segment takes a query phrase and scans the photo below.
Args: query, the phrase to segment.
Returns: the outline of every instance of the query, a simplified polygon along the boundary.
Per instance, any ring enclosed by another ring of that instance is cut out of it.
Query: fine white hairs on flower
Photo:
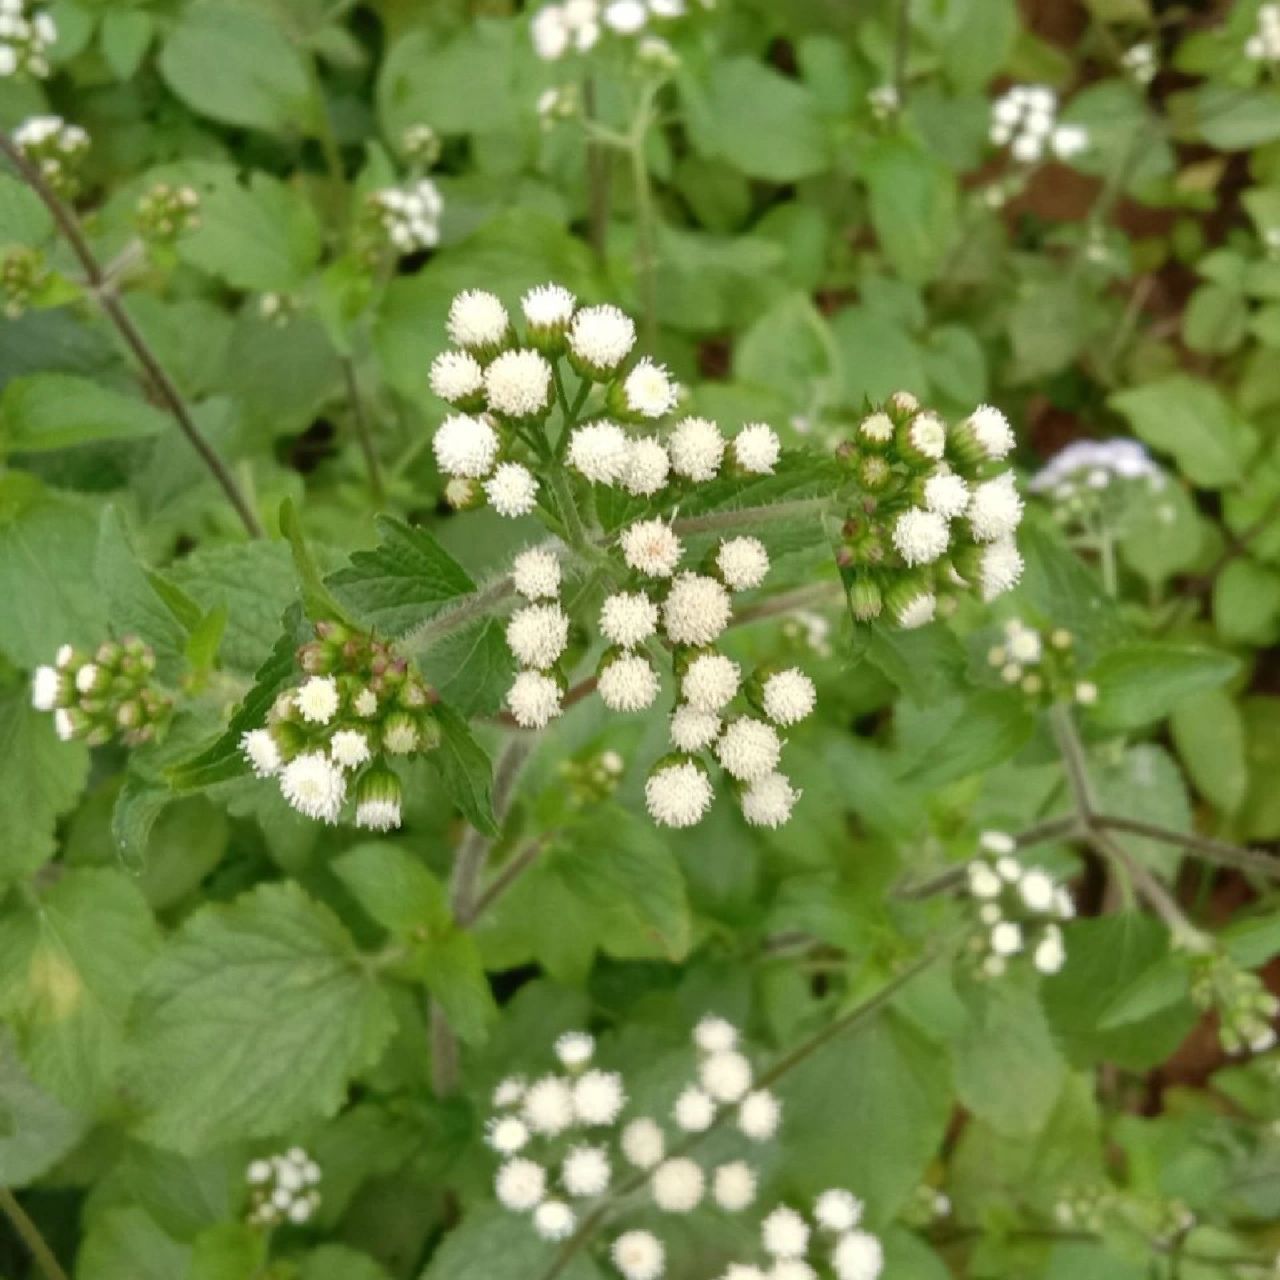
[[[938,513],[920,508],[910,508],[898,517],[893,529],[893,542],[908,566],[934,563],[945,551],[949,544],[949,530],[946,520]]]
[[[594,484],[612,485],[623,478],[631,458],[631,442],[622,428],[611,422],[598,422],[575,428],[571,436],[567,453],[568,463]]]
[[[674,1157],[663,1162],[652,1174],[650,1184],[654,1202],[661,1211],[674,1214],[685,1214],[695,1209],[702,1200],[705,1184],[705,1176],[700,1166],[688,1157]]]
[[[658,419],[669,413],[675,407],[677,396],[676,387],[667,369],[644,356],[626,377],[622,385],[627,408],[634,415],[648,419]]]
[[[618,368],[631,352],[636,339],[635,323],[617,307],[608,304],[581,309],[575,314],[568,332],[568,342],[571,353],[590,370],[602,374],[610,373]]]
[[[692,417],[684,419],[676,425],[669,442],[672,469],[678,475],[698,483],[709,481],[717,475],[725,450],[725,442],[717,426],[708,419]]]
[[[769,556],[763,543],[757,538],[749,536],[740,536],[722,541],[716,554],[716,565],[722,579],[729,588],[736,591],[753,589],[761,585],[769,570]]]
[[[602,634],[613,644],[626,648],[632,648],[642,643],[655,633],[658,621],[658,607],[644,592],[620,592],[606,598],[602,605],[599,622]]]
[[[748,717],[741,717],[728,725],[716,746],[717,759],[728,774],[742,782],[756,782],[774,771],[780,758],[782,744],[776,730],[765,722]]]
[[[544,412],[550,405],[552,393],[552,367],[542,355],[532,350],[503,351],[492,361],[484,372],[484,385],[490,409],[496,413],[514,418],[532,417]]]
[[[512,566],[512,581],[516,592],[527,600],[555,599],[559,594],[561,586],[561,568],[556,555],[550,551],[538,548],[530,548],[517,555]]]
[[[536,671],[527,670],[519,673],[507,693],[507,705],[517,724],[524,729],[542,729],[553,719],[561,714],[563,692],[558,682],[551,677]]]
[[[509,317],[501,301],[494,294],[480,290],[466,290],[455,297],[451,305],[447,321],[447,331],[451,340],[458,346],[467,349],[480,349],[496,347],[504,341],[509,329]]]
[[[661,825],[679,828],[695,825],[704,817],[712,802],[713,794],[711,783],[704,769],[691,760],[669,763],[658,768],[647,778],[645,790],[646,806],[652,818]]]
[[[695,646],[709,645],[719,637],[729,623],[732,610],[728,591],[713,578],[687,571],[675,577],[663,606],[663,623],[667,636],[673,643]]]
[[[487,422],[475,416],[463,414],[452,414],[444,420],[434,435],[432,445],[438,467],[444,474],[454,477],[478,479],[490,474],[497,456],[500,443],[497,434]]]
[[[507,644],[522,667],[545,670],[551,667],[563,654],[568,642],[569,619],[558,604],[528,604],[511,615],[506,630]]]
[[[784,774],[772,772],[753,782],[742,794],[741,801],[743,816],[750,825],[775,829],[786,823],[801,795]]]
[[[765,423],[752,423],[743,427],[733,439],[731,443],[734,459],[740,469],[745,473],[763,475],[772,474],[780,456],[781,446],[777,434]]]
[[[489,502],[500,515],[510,519],[529,514],[536,504],[537,482],[531,472],[521,464],[504,462],[497,467],[493,474],[484,484],[484,489]]]
[[[682,543],[666,521],[657,518],[635,522],[621,534],[620,544],[627,566],[647,577],[668,578],[673,574],[683,553]]]
[[[762,686],[762,703],[767,716],[777,725],[790,726],[803,720],[812,712],[816,704],[816,691],[811,679],[797,668],[789,668],[769,675]]]
[[[646,658],[637,654],[625,654],[611,660],[600,672],[597,679],[597,690],[602,700],[610,710],[621,712],[638,712],[651,706],[659,694],[661,686],[658,674]]]

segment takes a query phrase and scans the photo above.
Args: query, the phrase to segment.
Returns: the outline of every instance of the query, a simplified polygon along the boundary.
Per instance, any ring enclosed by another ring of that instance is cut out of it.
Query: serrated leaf
[[[106,387],[92,379],[64,373],[43,373],[11,380],[0,396],[0,444],[7,452],[38,452],[61,449],[96,441],[154,436],[172,427],[172,419],[143,400]]]
[[[186,1275],[192,1248],[164,1232],[141,1207],[109,1207],[92,1218],[77,1259],[76,1280],[171,1280]]]
[[[82,1137],[87,1127],[87,1118],[68,1109],[33,1082],[19,1060],[9,1034],[0,1035],[0,1113],[6,1120],[0,1124],[0,1186],[20,1187],[37,1178],[61,1159]]]
[[[298,513],[291,499],[286,499],[281,506],[279,516],[280,531],[290,545],[304,613],[314,622],[333,620],[348,622],[353,621],[326,585],[313,552],[306,540]]]
[[[417,931],[445,930],[451,926],[445,889],[438,877],[406,850],[389,842],[382,841],[361,844],[343,854],[332,863],[333,870],[368,914],[388,931],[405,938]]]
[[[139,1130],[153,1142],[185,1151],[284,1131],[333,1112],[341,1105],[350,1077],[373,1063],[393,1028],[390,1003],[371,972],[364,967],[346,930],[329,909],[311,900],[294,883],[264,884],[227,905],[208,905],[186,920],[147,975],[130,1018],[132,1082],[145,1113]]]
[[[472,627],[455,631],[430,645],[419,661],[420,669],[437,690],[441,698],[465,717],[493,715],[501,708],[516,671],[515,659],[506,641],[504,623],[496,618],[488,618]]]
[[[1090,716],[1095,722],[1111,728],[1130,728],[1162,718],[1175,708],[1183,699],[1208,689],[1217,688],[1232,678],[1239,667],[1238,660],[1228,654],[1201,646],[1151,642],[1141,642],[1114,648],[1104,655],[1089,673],[1099,689],[1098,701]]]
[[[438,703],[433,711],[443,730],[441,745],[427,757],[439,771],[447,793],[471,825],[484,834],[496,836],[498,831],[492,808],[492,765],[488,756],[476,741],[463,719],[445,703]]]
[[[422,1274],[419,1280],[528,1280],[545,1272],[556,1256],[557,1246],[541,1240],[528,1224],[511,1214],[488,1208],[468,1214],[459,1227],[448,1234]],[[561,1280],[602,1280],[601,1273],[584,1253],[578,1253],[560,1273]]]

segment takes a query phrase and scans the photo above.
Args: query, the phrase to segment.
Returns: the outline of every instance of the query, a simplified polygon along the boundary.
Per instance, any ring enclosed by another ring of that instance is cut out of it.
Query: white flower
[[[57,708],[54,712],[54,726],[57,737],[62,741],[71,741],[75,736],[75,723],[69,711],[65,708]]]
[[[663,623],[668,638],[675,644],[699,646],[711,644],[724,631],[729,622],[732,610],[729,595],[723,586],[713,578],[687,571],[676,576],[663,605]]]
[[[70,665],[75,655],[74,647],[68,644],[62,644],[57,650],[55,656],[55,665],[58,670],[64,670]]]
[[[816,706],[816,691],[811,679],[797,668],[791,668],[769,675],[762,688],[762,699],[765,712],[774,723],[785,726],[797,723],[807,717]]]
[[[691,1085],[683,1090],[676,1100],[673,1112],[674,1119],[678,1127],[687,1132],[703,1132],[709,1128],[714,1121],[716,1110],[715,1104],[711,1097],[701,1089]]]
[[[507,693],[506,703],[513,717],[522,729],[541,729],[562,713],[562,691],[559,684],[552,678],[535,671],[521,671]]]
[[[670,470],[670,459],[664,444],[648,437],[631,441],[621,477],[621,482],[626,491],[634,496],[651,497],[666,485]]]
[[[745,1161],[734,1161],[718,1167],[714,1172],[712,1194],[717,1204],[727,1212],[741,1212],[753,1202],[756,1192],[756,1177],[750,1166]]]
[[[689,663],[681,679],[681,692],[684,699],[696,712],[718,712],[734,698],[739,688],[740,670],[737,664],[720,653],[705,653],[697,656]]]
[[[526,515],[533,510],[536,503],[537,482],[529,470],[520,464],[512,463],[501,463],[483,486],[490,503],[500,515],[510,518]]]
[[[859,432],[869,443],[883,445],[891,441],[894,435],[894,426],[892,421],[886,413],[878,411],[869,415],[859,423]]]
[[[651,1185],[654,1201],[660,1210],[670,1213],[688,1213],[697,1207],[703,1197],[705,1178],[699,1165],[687,1157],[678,1157],[667,1160],[652,1174]]]
[[[601,1126],[613,1124],[626,1102],[621,1076],[615,1072],[599,1070],[591,1070],[584,1073],[575,1083],[573,1089],[573,1107],[579,1123],[588,1126]]]
[[[281,790],[285,799],[294,809],[308,817],[331,824],[336,822],[346,795],[346,779],[343,771],[319,752],[311,752],[297,756],[285,766],[281,776]]]
[[[712,712],[699,710],[686,704],[677,707],[670,720],[670,739],[673,745],[682,752],[691,753],[706,749],[718,738],[722,728],[720,718]]]
[[[546,1076],[531,1084],[525,1093],[522,1104],[524,1118],[533,1132],[551,1137],[558,1135],[572,1126],[576,1117],[573,1094],[569,1084],[557,1076]]]
[[[494,294],[481,290],[465,290],[453,299],[447,319],[447,330],[450,338],[456,345],[465,349],[479,349],[496,347],[504,341],[509,329],[509,317],[501,301]]]
[[[978,485],[973,492],[968,512],[970,526],[976,541],[989,542],[1008,537],[1018,526],[1022,518],[1023,504],[1011,472],[1005,472],[996,478]]]
[[[1006,417],[1000,410],[992,406],[983,403],[970,415],[965,424],[971,431],[974,438],[989,459],[1002,460],[1013,449],[1015,442],[1014,434]]]
[[[1050,975],[1059,972],[1065,963],[1066,955],[1061,931],[1054,926],[1050,926],[1042,940],[1038,943],[1033,955],[1034,967],[1042,974]]]
[[[992,951],[999,956],[1007,956],[1015,954],[1021,950],[1023,943],[1021,927],[1016,923],[1011,921],[1001,921],[992,928],[990,936],[990,943]]]
[[[402,820],[401,802],[393,797],[374,797],[358,800],[355,819],[357,827],[365,830],[386,831],[399,828]]]
[[[240,739],[241,750],[249,762],[255,775],[260,778],[272,776],[278,772],[282,764],[282,758],[276,741],[268,730],[262,728],[245,732]]]
[[[627,648],[632,648],[649,638],[656,630],[658,619],[658,607],[644,592],[620,592],[606,598],[602,606],[599,622],[601,632],[611,643]]]
[[[552,393],[552,369],[547,360],[538,352],[530,350],[516,350],[500,353],[485,370],[484,377],[489,406],[493,411],[512,417],[532,417],[544,412],[550,405]]]
[[[576,298],[570,291],[555,283],[531,288],[522,298],[521,305],[526,322],[533,328],[545,330],[562,329],[568,326],[576,306]]]
[[[1016,622],[1010,622],[1006,627],[1007,645],[1009,656],[1016,661],[1025,665],[1035,664],[1040,661],[1042,654],[1042,644],[1040,632]]]
[[[533,1218],[534,1228],[541,1238],[551,1241],[560,1241],[571,1235],[576,1225],[576,1217],[571,1208],[560,1200],[545,1200],[535,1208]]]
[[[847,1232],[857,1225],[861,1218],[863,1210],[863,1204],[848,1190],[837,1188],[831,1188],[820,1194],[815,1202],[814,1217],[818,1225],[825,1230],[838,1233]]]
[[[484,372],[478,361],[468,352],[448,350],[439,354],[432,363],[429,376],[431,389],[435,395],[448,402],[455,403],[477,395],[481,391],[484,381]]]
[[[558,604],[527,604],[511,615],[506,628],[506,640],[512,653],[523,667],[544,670],[549,668],[562,656],[568,643],[569,619]]]
[[[767,1276],[767,1280],[818,1280],[817,1273],[810,1264],[802,1259],[779,1259],[774,1264]],[[892,86],[884,86],[884,88],[892,90]]]
[[[612,0],[605,9],[603,17],[605,24],[618,34],[631,35],[642,29],[647,23],[648,15],[645,5],[639,0]]]
[[[370,759],[371,753],[367,736],[360,730],[343,729],[335,732],[330,740],[330,752],[334,761],[346,770],[359,767]]]
[[[923,457],[936,461],[942,458],[946,443],[946,426],[937,415],[927,411],[916,414],[907,426],[907,437],[912,447]]]
[[[625,402],[631,413],[647,419],[657,419],[670,412],[675,407],[677,396],[676,387],[666,368],[646,357],[641,359],[626,377],[622,385]]]
[[[932,591],[922,590],[896,609],[894,616],[898,625],[904,629],[913,629],[926,625],[934,619],[938,600]]]
[[[970,496],[966,482],[958,475],[949,471],[939,471],[930,476],[924,487],[924,501],[927,509],[947,519],[955,518],[963,514],[969,504]]]
[[[765,1090],[758,1090],[747,1095],[738,1109],[738,1128],[746,1137],[754,1141],[765,1141],[771,1139],[776,1131],[781,1117],[781,1106],[775,1095]]]
[[[495,1088],[492,1098],[493,1105],[497,1107],[508,1107],[522,1101],[527,1091],[527,1083],[520,1077],[506,1077]]]
[[[637,712],[648,708],[656,700],[661,688],[659,676],[647,659],[637,654],[629,654],[613,658],[597,677],[597,691],[608,709],[619,712]]]
[[[545,1171],[540,1165],[524,1157],[518,1157],[507,1161],[499,1168],[495,1180],[495,1192],[502,1205],[513,1212],[526,1212],[535,1208],[544,1196],[546,1185]]]
[[[613,1243],[610,1253],[614,1264],[625,1280],[658,1280],[663,1275],[665,1264],[665,1255],[663,1246],[656,1236],[645,1230],[631,1230],[618,1237]]]
[[[987,862],[978,860],[968,864],[966,871],[969,891],[976,899],[992,899],[998,896],[1003,888],[1000,878]]]
[[[332,676],[312,676],[297,690],[296,705],[300,714],[309,723],[326,725],[337,712],[339,704],[339,696],[336,683]]]
[[[731,1103],[740,1101],[750,1090],[753,1077],[752,1069],[746,1057],[735,1050],[725,1050],[711,1053],[700,1065],[699,1076],[703,1087],[710,1096],[718,1102]]]
[[[1096,704],[1098,697],[1098,686],[1093,681],[1080,681],[1075,686],[1074,695],[1077,702],[1085,706],[1090,706]]]
[[[698,1049],[707,1054],[723,1053],[734,1049],[738,1041],[738,1031],[727,1019],[714,1015],[707,1015],[699,1020],[694,1029],[693,1038]]]
[[[581,1145],[571,1149],[565,1159],[561,1171],[561,1180],[570,1194],[576,1197],[593,1197],[602,1194],[608,1187],[611,1172],[607,1155],[603,1148]]]
[[[570,37],[570,32],[560,6],[552,4],[542,9],[534,18],[531,27],[531,35],[535,51],[538,57],[546,61],[558,60],[567,50]]]
[[[988,602],[1012,588],[1020,579],[1025,565],[1013,539],[1005,539],[990,544],[983,549],[980,567],[980,584],[983,600]]]
[[[920,508],[910,508],[899,516],[894,526],[892,535],[894,544],[908,566],[928,564],[937,560],[946,550],[949,544],[949,530],[946,520],[938,513]]]
[[[762,1238],[765,1251],[774,1256],[785,1259],[802,1259],[808,1249],[809,1228],[803,1217],[793,1209],[781,1205],[767,1216],[762,1223]]]
[[[770,563],[767,551],[763,543],[755,537],[742,536],[722,541],[716,555],[716,565],[725,584],[733,590],[748,590],[759,586],[767,575]]]
[[[1056,127],[1050,137],[1050,145],[1055,155],[1061,160],[1069,160],[1087,150],[1089,145],[1089,133],[1085,127],[1077,124],[1064,124]]]
[[[623,1129],[620,1142],[622,1153],[629,1163],[640,1169],[649,1169],[658,1164],[664,1156],[665,1140],[661,1127],[649,1117],[643,1117],[632,1121]]]
[[[697,482],[705,482],[714,478],[718,471],[725,451],[725,442],[717,426],[709,420],[690,416],[677,424],[670,438],[669,445],[672,467],[676,474]]]
[[[532,547],[516,556],[512,566],[512,581],[516,592],[528,600],[553,599],[558,596],[561,585],[561,569],[558,559],[552,552]]]
[[[753,423],[745,425],[731,442],[735,460],[742,471],[751,474],[772,474],[780,456],[781,446],[778,437],[771,427],[763,423]]]
[[[80,693],[89,694],[93,692],[98,679],[99,667],[91,661],[80,668],[75,677],[75,687]]]
[[[595,1047],[594,1037],[588,1033],[579,1031],[572,1031],[563,1034],[557,1038],[554,1048],[557,1057],[564,1066],[571,1068],[581,1067],[592,1059]]]
[[[749,717],[741,717],[728,725],[716,746],[716,755],[722,767],[738,781],[753,782],[760,780],[774,771],[780,757],[781,741],[775,729],[765,722]]]
[[[58,671],[53,667],[45,665],[37,667],[33,673],[31,691],[31,704],[35,710],[47,712],[53,710],[60,693],[61,683]]]
[[[519,1118],[509,1115],[495,1117],[486,1127],[486,1142],[494,1150],[503,1155],[513,1155],[522,1149],[529,1140],[529,1132],[527,1127]]]
[[[593,484],[612,485],[623,477],[631,457],[631,441],[623,429],[614,423],[603,421],[575,428],[571,436],[567,453],[568,462]]]
[[[1047,913],[1053,908],[1056,888],[1051,877],[1042,870],[1033,869],[1027,871],[1022,877],[1018,887],[1020,895],[1028,909],[1041,913]]]
[[[694,825],[700,821],[710,806],[713,796],[711,784],[705,772],[692,761],[668,764],[650,775],[646,782],[645,793],[647,809],[653,819],[662,825],[680,828]]]
[[[801,792],[794,788],[787,777],[780,773],[772,772],[751,784],[743,794],[741,800],[743,815],[748,824],[775,829],[787,823],[795,805],[801,797]]]
[[[979,846],[986,851],[999,856],[1005,856],[1017,851],[1017,842],[1010,834],[997,830],[984,830],[979,837]]]
[[[620,544],[627,567],[649,577],[666,578],[672,575],[683,553],[683,547],[679,539],[665,521],[656,518],[637,522],[626,529],[620,537]]]
[[[496,460],[500,444],[499,437],[492,427],[482,419],[471,415],[456,414],[446,417],[436,432],[431,445],[440,471],[449,476],[478,479],[488,475]]]
[[[838,1241],[831,1259],[837,1280],[878,1280],[884,1265],[883,1249],[877,1237],[863,1231],[855,1230],[847,1233]]]
[[[616,306],[602,305],[582,309],[576,313],[568,332],[568,341],[571,352],[584,365],[595,372],[606,373],[612,372],[624,361],[634,345],[636,334],[634,322]]]
[[[251,1161],[246,1171],[246,1179],[251,1184],[260,1185],[270,1180],[272,1176],[272,1167],[269,1161],[262,1159]]]

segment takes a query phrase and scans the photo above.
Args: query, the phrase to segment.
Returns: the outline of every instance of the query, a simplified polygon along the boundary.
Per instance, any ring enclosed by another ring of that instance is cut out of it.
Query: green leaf
[[[464,1043],[476,1045],[484,1041],[499,1012],[486,976],[478,945],[470,933],[458,929],[429,938],[421,944],[423,980],[434,999],[438,1001],[452,1029]]]
[[[262,885],[227,905],[207,905],[185,921],[146,976],[131,1015],[132,1081],[145,1112],[140,1131],[152,1141],[183,1151],[281,1132],[334,1112],[342,1104],[350,1077],[372,1064],[394,1028],[388,998],[362,963],[347,932],[333,914],[290,883]]]
[[[956,225],[957,188],[954,177],[939,160],[921,148],[896,138],[877,143],[865,160],[864,175],[868,185],[870,218],[883,251],[897,273],[907,280],[920,283],[930,280],[949,252]]]
[[[333,862],[333,869],[368,914],[388,931],[407,938],[416,931],[445,930],[451,925],[444,887],[436,876],[403,848],[388,842],[368,842],[349,850]]]
[[[388,1280],[388,1274],[380,1264],[366,1254],[339,1244],[327,1244],[310,1252],[302,1259],[298,1280]]]
[[[1221,689],[1208,689],[1183,699],[1170,715],[1170,729],[1181,760],[1197,790],[1224,813],[1233,813],[1244,800],[1248,779],[1243,721],[1232,698]]]
[[[445,703],[440,703],[433,709],[442,729],[442,744],[427,757],[439,772],[449,797],[472,826],[486,835],[497,836],[498,830],[492,807],[492,765],[488,756],[475,740],[463,719]]]
[[[306,541],[298,514],[291,499],[286,499],[281,505],[279,517],[280,531],[290,544],[304,612],[312,622],[332,620],[355,624],[325,583],[314,554]]]
[[[983,89],[989,80],[1004,68],[1018,30],[1018,14],[1014,0],[952,0],[945,7],[947,28],[939,34],[939,50],[948,75],[959,90],[971,92]]]
[[[0,174],[0,245],[40,245],[54,232],[52,219],[43,203],[26,183],[6,172]]]
[[[1195,645],[1152,642],[1138,642],[1115,648],[1106,653],[1089,673],[1099,690],[1098,702],[1090,714],[1095,723],[1114,729],[1131,728],[1158,720],[1174,709],[1183,699],[1207,689],[1217,688],[1232,678],[1239,667],[1238,660],[1229,654]]]
[[[1177,374],[1111,395],[1109,404],[1129,421],[1137,435],[1153,448],[1173,456],[1188,479],[1201,487],[1220,488],[1240,480],[1249,451],[1251,434],[1215,386],[1189,375]]]
[[[374,550],[353,552],[350,565],[326,578],[326,584],[356,617],[382,634],[395,639],[433,617],[448,602],[476,590],[473,580],[427,530],[412,527],[393,517],[382,516],[376,522],[382,540]]]
[[[68,1109],[33,1083],[21,1063],[7,1034],[0,1037],[0,1117],[8,1117],[9,1124],[0,1124],[0,1186],[19,1188],[39,1177],[60,1160],[80,1141],[87,1127],[86,1118]]]
[[[954,697],[924,705],[903,701],[896,713],[904,761],[898,780],[902,783],[927,790],[991,767],[1013,756],[1029,737],[1035,722],[1020,698],[1002,691],[986,691],[963,697]]]
[[[420,1280],[527,1280],[546,1271],[557,1255],[557,1246],[541,1240],[528,1224],[515,1215],[491,1207],[467,1214],[461,1225],[448,1234],[422,1274]],[[602,1274],[584,1253],[577,1253],[560,1273],[561,1280],[603,1280]]]
[[[191,1248],[165,1233],[141,1207],[112,1207],[100,1212],[91,1219],[77,1259],[76,1280],[173,1280],[177,1277],[185,1277],[192,1253]]]
[[[869,624],[855,623],[852,657],[869,661],[900,689],[906,698],[913,702],[928,704],[954,694],[963,684],[965,657],[963,649],[955,635],[949,628],[933,625],[911,630],[903,630],[886,623],[876,622]]]
[[[172,427],[172,419],[143,400],[108,388],[91,379],[63,373],[47,373],[18,378],[8,383],[0,397],[0,448],[12,452],[37,452],[61,449],[94,441],[152,436]]]
[[[1280,572],[1246,556],[1235,558],[1224,566],[1215,579],[1213,593],[1213,612],[1218,631],[1224,641],[1266,647],[1275,643],[1280,636]]]
[[[463,628],[432,642],[428,650],[419,659],[420,668],[439,693],[440,697],[464,717],[490,716],[500,710],[516,673],[516,663],[506,640],[504,623],[499,618],[488,618],[469,628]]]
[[[199,0],[185,7],[178,22],[164,43],[158,63],[162,76],[174,93],[195,111],[222,123],[286,134],[309,122],[312,114],[312,94],[305,60],[272,17],[272,9],[235,0]]]
[[[75,806],[88,777],[89,754],[82,742],[60,743],[54,731],[52,714],[34,711],[25,686],[0,695],[0,882],[29,875],[54,855],[56,820]]]
[[[202,1232],[194,1241],[190,1264],[184,1280],[251,1280],[263,1274],[266,1263],[267,1233],[245,1223],[226,1222],[215,1225]]]
[[[121,10],[111,9],[103,14],[100,29],[100,45],[103,56],[118,81],[128,81],[137,71],[154,35],[156,22],[151,14],[135,9]]]

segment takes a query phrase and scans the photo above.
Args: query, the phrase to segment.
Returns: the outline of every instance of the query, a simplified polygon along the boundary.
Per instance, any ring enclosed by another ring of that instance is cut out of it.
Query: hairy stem
[[[8,1188],[0,1187],[0,1207],[29,1251],[45,1280],[69,1280],[68,1276],[37,1226]]]
[[[821,516],[831,503],[828,496],[816,496],[809,498],[795,499],[766,505],[711,512],[702,515],[675,519],[672,523],[672,530],[678,534],[691,534],[741,528],[746,529],[764,526],[808,515]]]
[[[1050,708],[1050,723],[1065,766],[1068,783],[1080,820],[1087,826],[1091,825],[1096,817],[1097,807],[1091,781],[1088,775],[1085,752],[1069,708],[1065,703],[1057,702]]]
[[[1094,816],[1094,825],[1103,829],[1147,837],[1180,848],[1207,861],[1246,872],[1258,872],[1280,882],[1280,859],[1263,851],[1243,847],[1208,837],[1178,831],[1145,821],[1116,815],[1099,814]]]
[[[142,368],[153,388],[234,509],[249,536],[256,538],[264,536],[262,526],[226,464],[197,426],[178,388],[126,310],[85,237],[76,215],[59,197],[6,133],[0,129],[0,150],[46,207],[62,235],[80,263],[95,298]]]
[[[459,917],[459,923],[466,926],[472,925],[491,908],[538,859],[551,841],[551,834],[544,834],[527,842],[507,861],[476,900],[469,914],[465,918]]]
[[[385,496],[385,490],[381,467],[372,433],[372,429],[360,391],[354,364],[350,356],[343,356],[341,363],[350,411],[368,475],[370,489],[375,502],[381,504]]]

